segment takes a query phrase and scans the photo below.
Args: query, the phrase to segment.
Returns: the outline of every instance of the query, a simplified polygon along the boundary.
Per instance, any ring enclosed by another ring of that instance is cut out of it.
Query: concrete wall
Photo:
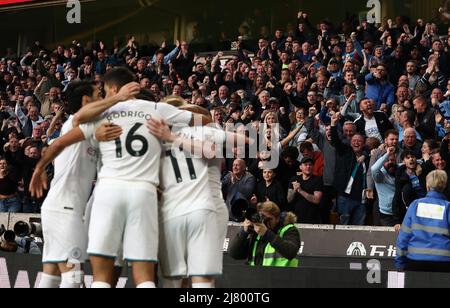
[[[8,230],[9,215],[10,214],[0,214],[0,227],[1,225],[5,226]]]
[[[12,231],[12,229],[17,222],[22,221],[29,222],[31,218],[32,219],[35,218],[39,220],[40,220],[40,215],[38,214],[10,214],[9,219],[8,226]]]
[[[366,0],[324,0],[319,2],[307,0],[250,0],[246,1],[232,0],[221,2],[214,0],[197,0],[193,2],[178,0],[98,0],[82,4],[81,24],[67,24],[66,19],[67,10],[65,6],[38,8],[22,11],[0,13],[0,27],[2,31],[2,40],[0,40],[0,55],[8,47],[17,48],[19,39],[22,50],[27,46],[31,46],[36,39],[51,46],[57,43],[69,43],[75,39],[84,42],[94,40],[104,40],[109,47],[114,39],[123,40],[129,33],[137,36],[141,44],[152,42],[159,45],[164,39],[172,43],[176,38],[191,39],[197,35],[199,42],[209,42],[218,40],[222,31],[228,39],[235,40],[238,35],[239,26],[246,21],[254,28],[252,32],[259,32],[260,26],[267,26],[272,34],[275,28],[290,29],[296,26],[296,17],[298,10],[309,12],[312,23],[317,23],[321,20],[327,19],[336,23],[341,22],[348,15],[364,16],[367,11]],[[436,16],[437,10],[444,0],[382,0],[382,19],[393,18],[397,15],[410,16],[413,21],[420,16],[428,20]],[[260,33],[254,33],[257,37]]]

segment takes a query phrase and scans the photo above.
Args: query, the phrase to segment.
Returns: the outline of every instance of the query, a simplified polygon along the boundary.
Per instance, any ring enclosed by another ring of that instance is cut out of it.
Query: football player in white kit
[[[198,287],[203,288],[210,285],[214,276],[221,274],[217,259],[218,248],[210,243],[217,243],[218,235],[216,208],[209,187],[208,162],[201,158],[192,158],[179,149],[172,148],[172,144],[168,143],[163,146],[160,171],[160,187],[162,191],[160,211],[160,239],[159,254],[162,273],[166,279],[179,279],[188,277],[192,279],[193,288]],[[187,138],[192,138],[196,128],[182,128],[180,133]]]
[[[118,104],[102,115],[103,120],[79,127],[83,132],[82,136],[73,133],[73,142],[88,139],[94,135],[96,128],[104,122],[117,124],[124,130],[122,136],[114,141],[100,143],[102,166],[95,191],[89,231],[89,241],[88,250],[94,274],[93,288],[110,288],[114,275],[114,260],[123,242],[124,259],[132,263],[134,281],[138,288],[148,288],[155,287],[155,264],[157,260],[158,238],[158,221],[156,187],[159,183],[159,169],[161,150],[161,145],[157,139],[146,131],[145,124],[150,118],[165,119],[168,123],[191,125],[195,122],[191,112],[181,111],[168,105],[139,100],[132,100]],[[125,68],[116,68],[105,74],[104,78],[107,97],[116,94],[122,86],[133,80],[133,74]],[[210,122],[201,117],[199,123]]]
[[[152,119],[148,122],[149,131],[162,141],[167,141],[166,148],[162,155],[160,176],[162,193],[160,213],[160,261],[162,272],[166,282],[165,286],[176,287],[181,287],[181,278],[191,278],[193,288],[209,288],[214,287],[214,277],[222,274],[223,262],[223,246],[226,234],[229,217],[228,211],[222,196],[221,185],[221,172],[222,158],[216,158],[216,154],[222,154],[222,149],[228,138],[232,138],[233,142],[248,143],[248,138],[208,126],[183,128],[175,133],[171,133],[169,128],[164,122]],[[193,140],[198,140],[196,145]]]
[[[161,144],[153,135],[149,134],[145,125],[150,118],[163,119],[172,125],[194,125],[194,116],[189,112],[180,110],[167,104],[159,104],[146,101],[134,100],[121,103],[108,110],[104,115],[104,119],[121,127],[125,133],[114,142],[100,142],[100,148],[103,166],[99,175],[99,181],[96,188],[89,232],[89,244],[88,251],[94,271],[94,282],[93,287],[108,287],[107,283],[111,277],[114,258],[123,240],[123,258],[132,264],[134,281],[138,288],[148,288],[155,287],[155,264],[158,259],[158,213],[156,188],[159,184],[159,173],[161,150]],[[120,87],[128,81],[126,77],[133,76],[127,69],[119,68],[108,72],[105,76],[105,87],[107,95],[116,93]],[[86,138],[94,133],[95,124],[90,127],[79,126],[84,130]],[[202,125],[206,119],[202,118],[197,124]]]
[[[42,219],[44,238],[45,238],[43,256],[43,274],[41,278],[39,288],[78,288],[82,285],[83,279],[82,265],[87,258],[86,252],[87,244],[87,232],[83,224],[83,218],[86,205],[92,190],[92,184],[96,177],[97,169],[97,145],[88,140],[71,146],[67,148],[63,146],[65,134],[80,123],[92,117],[96,117],[115,103],[134,96],[139,92],[139,85],[135,83],[127,85],[118,95],[102,101],[98,101],[100,97],[99,90],[94,83],[86,81],[78,81],[70,84],[66,92],[68,100],[68,110],[71,115],[62,128],[62,135],[48,150],[36,167],[30,186],[30,191],[34,196],[41,197],[47,184],[45,169],[61,151],[61,155],[55,160],[55,175],[49,192],[42,207]],[[112,128],[106,128],[108,134]],[[79,109],[83,106],[85,106],[80,112]]]

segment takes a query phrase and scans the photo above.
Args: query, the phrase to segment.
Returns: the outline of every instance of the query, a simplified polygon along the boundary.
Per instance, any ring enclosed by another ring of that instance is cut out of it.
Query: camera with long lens
[[[8,242],[10,243],[15,241],[16,236],[14,232],[6,229],[4,225],[1,225],[0,228],[0,233],[1,241]]]
[[[26,253],[25,254],[31,253],[35,254],[42,251],[43,245],[43,236],[40,218],[30,218],[29,222],[23,221],[19,221],[14,224],[12,230],[7,230],[2,224],[0,227],[0,235],[2,243],[10,243],[5,247],[1,246],[0,250],[10,252]]]
[[[259,213],[255,205],[250,204],[246,198],[240,196],[231,201],[231,212],[234,219],[238,222],[243,222],[247,219],[253,223],[257,223],[258,224],[263,222],[263,217]]]
[[[15,234],[13,231],[8,230],[7,232],[6,230],[2,236],[2,240],[6,242],[11,243],[15,242],[16,235]]]
[[[19,237],[35,237],[42,238],[43,236],[42,230],[42,226],[40,222],[30,220],[29,222],[21,221],[17,222],[14,226],[13,230],[15,234]]]
[[[263,223],[264,217],[259,214],[255,206],[249,206],[243,213],[244,218],[252,222],[253,223],[259,224]]]

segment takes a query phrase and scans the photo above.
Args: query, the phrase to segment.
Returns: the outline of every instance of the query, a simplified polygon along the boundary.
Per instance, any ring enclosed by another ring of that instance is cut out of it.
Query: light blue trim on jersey
[[[155,263],[159,263],[159,261],[157,260],[150,260],[138,259],[134,259],[124,258],[124,260],[130,263],[135,262],[142,262]]]

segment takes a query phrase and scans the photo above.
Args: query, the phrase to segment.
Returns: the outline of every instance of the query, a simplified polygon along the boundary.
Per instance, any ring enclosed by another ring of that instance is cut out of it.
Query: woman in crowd
[[[0,213],[17,213],[21,212],[22,206],[20,202],[17,197],[17,193],[19,181],[18,175],[12,167],[8,165],[7,161],[4,159],[0,159]]]

